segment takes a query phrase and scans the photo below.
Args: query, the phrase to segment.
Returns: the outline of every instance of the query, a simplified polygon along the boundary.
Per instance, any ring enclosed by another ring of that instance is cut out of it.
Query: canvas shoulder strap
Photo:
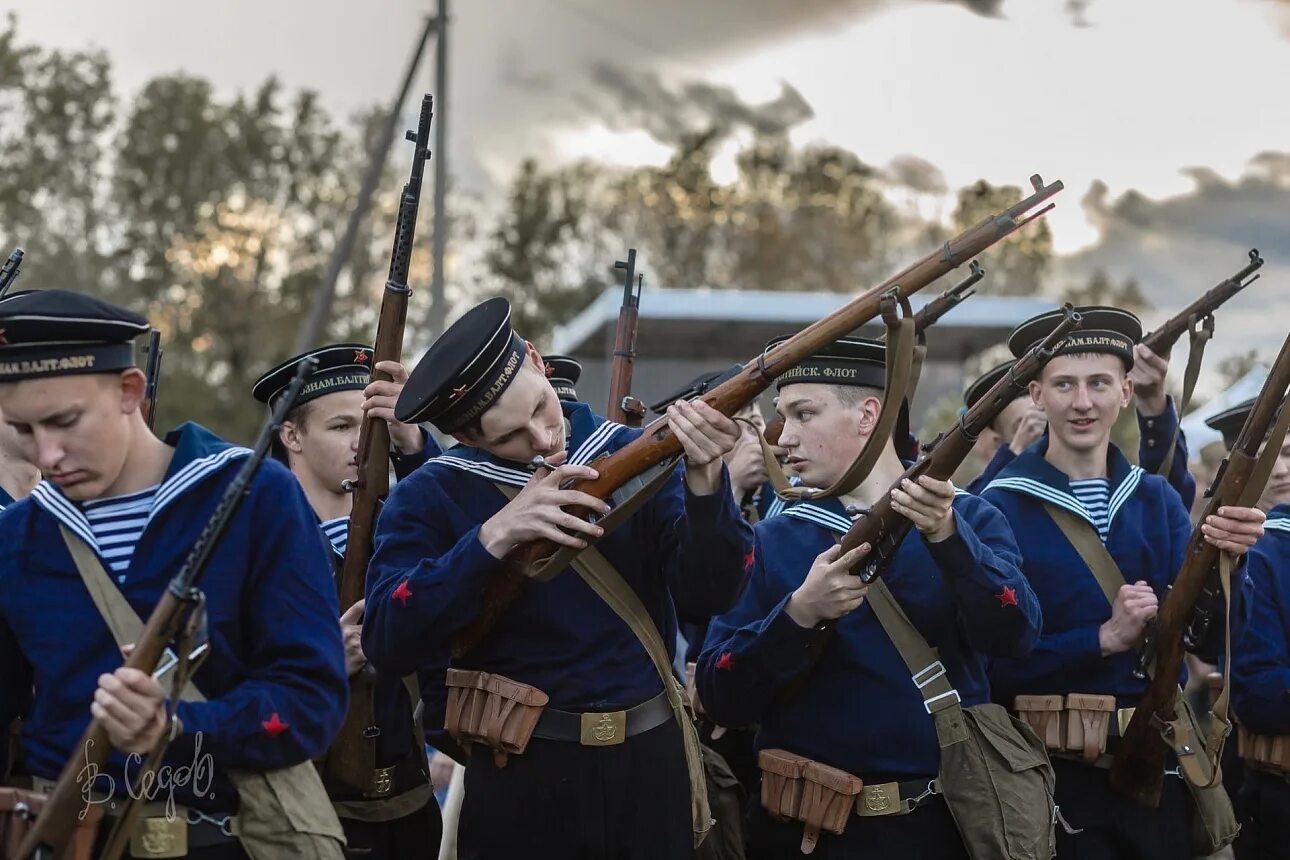
[[[681,731],[690,784],[692,804],[692,822],[696,847],[711,828],[712,821],[697,731],[692,717],[687,708],[683,688],[673,672],[667,648],[652,618],[636,593],[598,549],[591,545],[578,553],[569,563],[589,587],[626,623],[645,650],[659,675],[674,716]],[[518,494],[518,488],[496,483],[498,489],[511,500]],[[622,505],[601,521],[602,525],[618,511],[628,507],[629,502]],[[644,500],[630,506],[633,511]]]
[[[937,652],[927,641],[900,607],[883,579],[877,578],[867,591],[866,599],[877,619],[909,670],[913,681],[920,691],[929,714],[935,714],[944,709],[961,707],[959,694],[952,686]]]
[[[1093,574],[1109,603],[1113,604],[1121,587],[1126,584],[1126,580],[1107,548],[1091,525],[1066,509],[1045,502],[1044,506],[1048,514]]]

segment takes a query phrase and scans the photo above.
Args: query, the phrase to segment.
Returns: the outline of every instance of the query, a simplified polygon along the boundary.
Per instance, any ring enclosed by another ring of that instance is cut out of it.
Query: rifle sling
[[[1157,473],[1162,476],[1167,476],[1170,472],[1175,451],[1181,432],[1181,421],[1191,401],[1198,378],[1206,345],[1214,333],[1214,319],[1212,314],[1207,316],[1197,325],[1188,327],[1189,343],[1189,353],[1184,375],[1184,383],[1182,397],[1177,410],[1177,420],[1174,432]]]
[[[595,546],[590,545],[576,553],[568,562],[584,581],[627,625],[635,635],[656,668],[682,736],[689,778],[692,804],[692,823],[696,848],[710,829],[712,821],[697,730],[687,704],[684,689],[673,672],[667,647],[652,618],[634,590]],[[607,534],[656,493],[665,482],[656,478],[599,521]],[[494,485],[510,500],[519,494],[519,488],[498,483]],[[672,469],[662,471],[663,478],[670,477]]]
[[[1231,728],[1227,718],[1227,684],[1230,677],[1230,575],[1231,563],[1224,552],[1219,562],[1220,580],[1228,611],[1224,620],[1227,626],[1228,646],[1225,658],[1225,691],[1216,701],[1212,712],[1215,719],[1211,723],[1203,755],[1182,752],[1188,738],[1193,736],[1200,728],[1194,725],[1184,704],[1178,706],[1179,716],[1169,724],[1173,727],[1174,740],[1162,737],[1167,746],[1175,751],[1180,769],[1189,783],[1198,788],[1212,787],[1221,780],[1220,760],[1223,744]],[[1066,509],[1044,502],[1046,511],[1093,574],[1109,603],[1113,606],[1119,589],[1128,582],[1097,533],[1091,525]],[[1148,674],[1154,677],[1156,668],[1154,663],[1148,667]],[[1181,687],[1177,696],[1182,699]]]

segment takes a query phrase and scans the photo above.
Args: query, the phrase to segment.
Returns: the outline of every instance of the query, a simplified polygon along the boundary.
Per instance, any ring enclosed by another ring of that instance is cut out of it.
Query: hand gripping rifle
[[[916,335],[920,335],[937,322],[946,314],[976,292],[972,287],[985,277],[986,270],[974,259],[970,264],[969,274],[962,281],[937,296],[922,307],[914,316],[914,330]],[[766,429],[763,435],[771,445],[777,445],[785,423],[781,416],[776,415]]]
[[[365,596],[367,567],[372,553],[374,529],[380,504],[389,491],[389,428],[386,421],[365,416],[361,424],[357,455],[357,479],[344,485],[353,495],[345,556],[337,582],[340,608],[346,610]],[[382,361],[400,361],[410,288],[407,284],[421,191],[424,166],[430,157],[429,140],[433,109],[432,95],[423,96],[417,131],[405,135],[416,145],[410,176],[403,189],[389,271],[384,291],[373,352],[373,366]],[[374,673],[367,668],[351,677],[351,696],[346,718],[321,767],[323,775],[366,794],[374,789],[371,783],[376,766],[375,740]],[[373,371],[372,380],[391,380],[389,373]]]
[[[197,614],[204,611],[204,597],[198,586],[215,549],[246,498],[252,482],[307,378],[318,362],[313,357],[301,360],[294,378],[258,437],[253,453],[244,460],[188,554],[179,572],[175,575],[150,615],[124,666],[154,675],[173,643],[181,643]],[[60,856],[73,832],[91,786],[81,781],[92,778],[106,766],[111,749],[106,729],[97,718],[92,718],[16,855],[21,860],[54,860]]]
[[[1154,807],[1160,802],[1167,751],[1172,748],[1180,756],[1203,755],[1194,741],[1188,746],[1180,736],[1177,704],[1178,682],[1185,649],[1185,636],[1200,598],[1220,556],[1220,550],[1206,542],[1198,524],[1191,535],[1182,566],[1163,602],[1154,624],[1153,643],[1155,670],[1124,734],[1109,775],[1112,785],[1141,803]],[[1223,462],[1207,494],[1209,500],[1197,523],[1202,523],[1224,506],[1251,506],[1258,500],[1270,474],[1273,459],[1280,450],[1281,440],[1274,437],[1267,445],[1263,459],[1259,452],[1290,389],[1290,336],[1285,341],[1227,459]],[[1284,433],[1284,424],[1279,424],[1273,436]]]
[[[0,268],[0,298],[3,298],[19,275],[19,269],[24,257],[24,251],[20,248],[15,248],[6,261]]]
[[[1052,209],[1052,203],[1032,212],[1063,189],[1060,180],[1046,186],[1037,174],[1031,178],[1034,193],[998,215],[991,216],[945,243],[942,247],[864,293],[836,311],[747,363],[737,374],[704,394],[703,401],[729,417],[751,402],[782,373],[879,315],[884,296],[907,297]],[[541,540],[518,547],[507,556],[507,563],[484,588],[481,613],[456,632],[452,644],[453,655],[462,656],[483,639],[517,598],[530,578],[548,576],[565,568],[575,554]],[[595,463],[598,479],[574,482],[576,489],[619,504],[627,499],[617,491],[632,484],[653,468],[682,454],[681,442],[672,433],[665,417],[650,423],[644,433],[619,450]],[[586,516],[586,510],[574,509],[575,515]]]
[[[149,333],[146,349],[147,359],[145,374],[146,380],[145,396],[143,407],[145,419],[150,430],[154,427],[157,408],[158,386],[161,360],[164,351],[161,346],[160,332],[154,328]]]
[[[615,261],[614,268],[624,270],[624,295],[617,323],[611,373],[609,401],[606,416],[608,420],[634,427],[640,427],[646,414],[646,407],[644,403],[630,394],[631,390],[636,352],[639,307],[643,277],[635,274],[636,249],[629,249],[626,261]]]
[[[972,450],[981,432],[1038,377],[1061,343],[1082,321],[1080,315],[1067,303],[1064,319],[1044,341],[1031,347],[985,395],[959,418],[955,426],[925,447],[926,455],[905,471],[891,489],[898,487],[904,479],[916,480],[923,474],[938,480],[948,480]],[[911,528],[912,522],[893,510],[890,493],[887,493],[851,527],[840,543],[844,553],[868,543],[871,548],[855,572],[868,584],[882,574]]]

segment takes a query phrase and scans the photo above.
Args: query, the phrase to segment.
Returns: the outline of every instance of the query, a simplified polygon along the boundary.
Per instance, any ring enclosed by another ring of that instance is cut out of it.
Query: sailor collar
[[[782,509],[779,514],[815,524],[840,535],[845,535],[856,521],[868,511],[861,511],[854,519],[837,497],[832,497],[814,501],[802,500]],[[954,495],[956,499],[969,494],[956,487]]]
[[[1071,491],[1069,478],[1045,459],[1049,438],[1044,436],[1024,451],[1010,464],[985,489],[997,489],[1020,493],[1065,509],[1078,516],[1096,528],[1093,518],[1083,504]],[[1107,465],[1109,496],[1107,525],[1113,524],[1117,515],[1139,486],[1145,473],[1143,469],[1128,462],[1117,446],[1112,443],[1108,445]]]
[[[223,470],[230,464],[250,455],[252,450],[243,447],[231,445],[198,424],[188,422],[167,434],[164,441],[175,448],[167,473],[159,487],[145,525],[145,529],[159,513],[187,492]],[[101,555],[101,551],[84,512],[55,485],[43,479],[31,493],[32,501],[65,526]]]
[[[585,465],[600,455],[625,426],[596,416],[587,404],[579,402],[562,402],[561,407],[568,422],[569,438],[567,448],[570,452],[567,463]],[[526,485],[534,473],[532,466],[498,458],[479,448],[459,444],[444,454],[429,461],[482,477],[490,481],[521,487]]]
[[[1264,525],[1264,530],[1272,530],[1290,533],[1290,503],[1278,505],[1268,512]]]

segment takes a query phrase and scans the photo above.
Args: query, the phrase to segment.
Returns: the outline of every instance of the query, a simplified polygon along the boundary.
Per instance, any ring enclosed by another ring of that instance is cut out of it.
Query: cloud
[[[895,185],[907,188],[918,193],[934,195],[944,194],[947,190],[947,183],[941,170],[927,160],[913,155],[906,154],[896,156],[888,163],[885,174],[889,182]]]
[[[1084,210],[1102,234],[1097,244],[1062,261],[1062,276],[1076,282],[1101,268],[1117,279],[1134,277],[1157,310],[1146,320],[1150,324],[1181,308],[1204,291],[1244,266],[1249,248],[1257,248],[1266,261],[1259,281],[1229,303],[1217,318],[1217,335],[1211,349],[1217,357],[1256,348],[1270,359],[1286,335],[1285,319],[1290,318],[1290,152],[1266,151],[1252,158],[1239,178],[1228,179],[1207,168],[1191,168],[1182,172],[1194,183],[1189,192],[1158,200],[1131,189],[1113,200],[1104,184],[1095,181],[1082,200]]]

